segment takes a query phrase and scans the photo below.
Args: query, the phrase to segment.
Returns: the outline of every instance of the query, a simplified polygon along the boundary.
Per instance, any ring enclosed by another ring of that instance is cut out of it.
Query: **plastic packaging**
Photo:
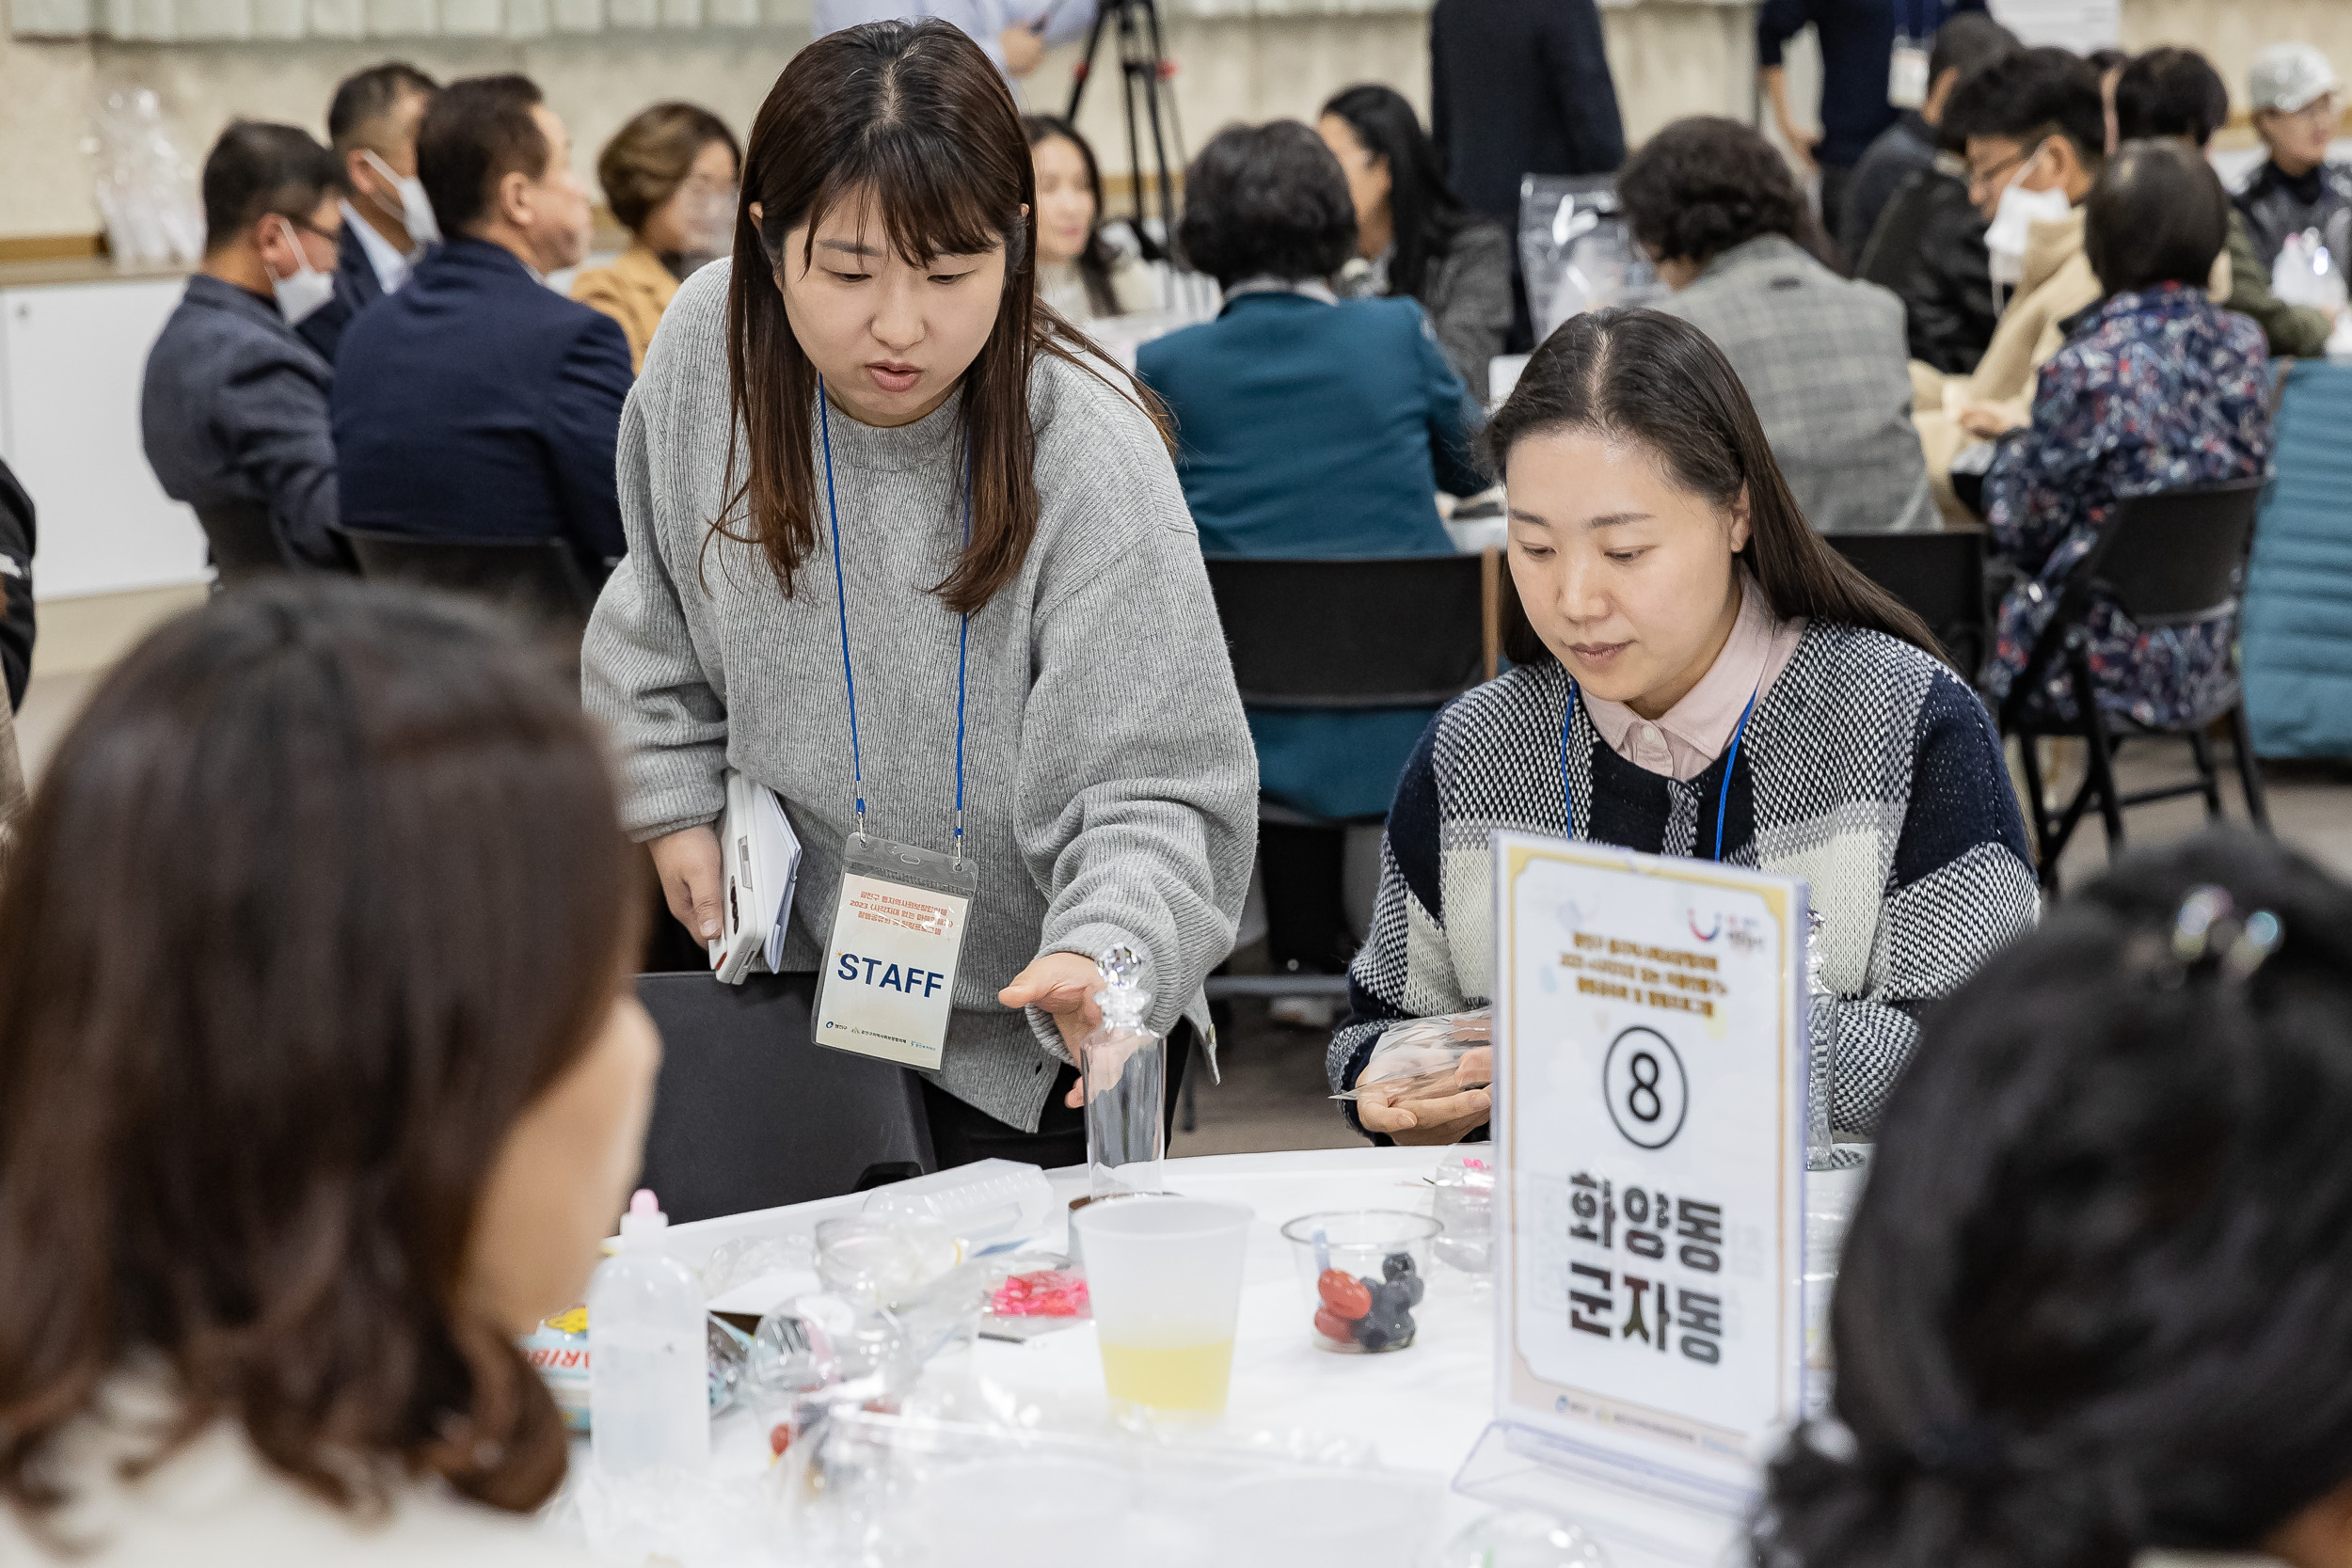
[[[1610,178],[1530,175],[1522,177],[1518,241],[1535,341],[1539,343],[1571,315],[1617,304],[1640,304],[1665,293],[1653,265],[1632,239]]]
[[[1808,908],[1805,970],[1807,999],[1807,1169],[1831,1169],[1835,1148],[1831,1121],[1836,1024],[1834,998],[1823,977],[1825,942],[1823,914],[1818,908]]]
[[[1090,1192],[1093,1199],[1164,1192],[1167,1124],[1165,1119],[1166,1044],[1144,1022],[1152,994],[1140,988],[1144,959],[1123,943],[1106,949],[1096,961],[1106,987],[1094,997],[1103,1011],[1103,1022],[1080,1045],[1078,1065],[1084,1088]]]
[[[1416,1342],[1419,1326],[1413,1314],[1424,1299],[1432,1242],[1442,1227],[1432,1217],[1401,1211],[1365,1210],[1309,1213],[1286,1223],[1280,1233],[1290,1241],[1313,1341],[1318,1348],[1342,1354],[1377,1354],[1406,1350]]]
[[[709,1401],[707,1334],[702,1289],[693,1273],[665,1251],[667,1222],[650,1191],[640,1189],[621,1225],[621,1250],[599,1265],[589,1286],[588,1309],[591,1338],[590,1401],[594,1457],[598,1470],[611,1477],[632,1477],[661,1470],[699,1468],[708,1459]]]
[[[1515,1511],[1492,1514],[1466,1526],[1448,1542],[1441,1560],[1442,1568],[1610,1568],[1611,1559],[1605,1550],[1581,1528],[1539,1513]]]
[[[147,87],[125,87],[107,90],[93,103],[83,148],[91,166],[96,202],[106,228],[109,253],[119,263],[135,265],[193,263],[201,259],[205,233],[197,166],[168,127],[157,93]]]
[[[1055,1210],[1050,1184],[1038,1165],[999,1159],[991,1159],[881,1187],[868,1196],[863,1212],[871,1217],[919,1217],[938,1222],[961,1243],[967,1257],[1016,1248],[1042,1235]]]
[[[1382,1032],[1354,1088],[1332,1096],[1335,1100],[1356,1101],[1364,1090],[1376,1086],[1393,1091],[1400,1101],[1450,1095],[1458,1092],[1454,1075],[1464,1054],[1491,1043],[1491,1016],[1488,1008],[1407,1021]]]
[[[2273,267],[2273,287],[2276,296],[2284,304],[2339,310],[2347,303],[2347,288],[2344,274],[2344,236],[2311,229],[2287,235]]]
[[[1432,1215],[1442,1227],[1433,1244],[1438,1259],[1466,1273],[1484,1275],[1492,1272],[1492,1204],[1495,1180],[1493,1164],[1485,1157],[1456,1150],[1441,1162],[1435,1175]]]
[[[906,1298],[924,1285],[950,1272],[963,1260],[962,1247],[940,1221],[918,1214],[860,1214],[824,1220],[816,1227],[816,1271],[824,1287],[864,1308]]]

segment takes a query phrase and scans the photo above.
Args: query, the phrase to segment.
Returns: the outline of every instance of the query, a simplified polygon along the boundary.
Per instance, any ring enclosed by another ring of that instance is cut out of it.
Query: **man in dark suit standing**
[[[301,324],[300,334],[332,363],[343,331],[357,312],[401,287],[439,234],[416,170],[416,138],[421,120],[437,84],[428,75],[405,62],[388,62],[356,73],[339,85],[328,110],[327,132],[350,196],[339,205],[343,219],[333,301]]]
[[[1471,210],[1501,221],[1509,234],[1518,231],[1521,179],[1526,174],[1591,175],[1613,173],[1624,161],[1627,144],[1595,0],[1437,0],[1431,18],[1432,131],[1451,187]],[[1512,246],[1515,316],[1509,348],[1526,349],[1531,332],[1516,242]]]
[[[425,113],[418,139],[418,167],[445,242],[420,264],[405,286],[360,314],[346,332],[339,356],[332,424],[349,527],[427,539],[493,541],[567,540],[596,579],[625,551],[615,490],[614,455],[621,409],[633,379],[628,342],[617,322],[547,287],[543,276],[580,262],[592,233],[588,190],[573,172],[567,133],[527,77],[505,75],[461,80],[440,90]]]
[[[347,567],[331,530],[338,517],[337,472],[327,420],[332,368],[297,335],[296,327],[329,301],[339,226],[336,165],[326,148],[295,127],[239,121],[228,127],[207,157],[200,179],[207,230],[204,261],[150,352],[143,375],[141,412],[144,452],[165,493],[195,508],[225,577],[295,566]]]

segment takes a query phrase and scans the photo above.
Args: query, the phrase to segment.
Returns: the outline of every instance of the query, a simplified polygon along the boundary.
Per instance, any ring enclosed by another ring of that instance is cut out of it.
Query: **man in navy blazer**
[[[405,286],[361,313],[346,331],[339,354],[331,416],[347,527],[427,539],[491,541],[567,540],[596,581],[625,551],[615,488],[614,455],[621,410],[633,378],[628,343],[618,323],[546,287],[543,275],[579,263],[592,232],[588,191],[572,171],[568,135],[528,78],[504,74],[454,82],[436,95],[419,130],[418,166],[445,243],[419,265]]]
[[[327,110],[328,133],[349,196],[339,203],[342,218],[334,298],[298,325],[299,334],[331,364],[350,321],[362,309],[401,288],[438,237],[437,226],[416,172],[416,142],[421,121],[438,83],[410,64],[394,60],[360,71],[340,83]]]

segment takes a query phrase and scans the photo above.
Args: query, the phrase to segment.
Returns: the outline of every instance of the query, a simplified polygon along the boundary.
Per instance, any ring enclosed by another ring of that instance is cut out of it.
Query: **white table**
[[[1432,1193],[1428,1180],[1446,1149],[1368,1148],[1199,1158],[1169,1162],[1168,1185],[1183,1195],[1245,1203],[1259,1216],[1250,1239],[1226,1427],[1231,1433],[1303,1432],[1370,1444],[1383,1466],[1451,1479],[1488,1422],[1492,1410],[1493,1312],[1491,1286],[1441,1265],[1433,1270],[1415,1346],[1403,1353],[1365,1356],[1337,1355],[1312,1347],[1308,1311],[1280,1225],[1303,1213],[1325,1209],[1396,1208],[1426,1212]],[[973,1354],[973,1373],[1043,1407],[1080,1419],[1100,1419],[1105,1401],[1094,1334],[1090,1324],[1019,1345],[983,1339]],[[1664,1505],[1589,1488],[1578,1492],[1577,1516],[1609,1547],[1617,1568],[1682,1568],[1713,1560],[1729,1536],[1722,1523],[1681,1516]],[[674,1253],[699,1268],[719,1245],[734,1238],[807,1234],[824,1218],[859,1210],[866,1198],[856,1196],[677,1226],[671,1233]],[[714,1424],[714,1469],[740,1475],[765,1463],[764,1440],[749,1416],[731,1412]],[[1448,1534],[1486,1510],[1458,1495],[1448,1501]],[[1049,1172],[1058,1198],[1084,1191],[1082,1171]],[[1060,1246],[1064,1221],[1058,1218],[1041,1245]]]

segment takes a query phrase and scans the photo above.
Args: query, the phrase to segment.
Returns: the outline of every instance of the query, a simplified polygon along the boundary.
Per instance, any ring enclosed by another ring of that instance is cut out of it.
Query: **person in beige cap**
[[[2245,219],[2263,266],[2273,267],[2288,235],[2314,230],[2339,262],[2352,247],[2352,166],[2327,162],[2328,148],[2336,132],[2341,84],[2327,55],[2309,44],[2289,41],[2268,48],[2257,56],[2249,73],[2249,96],[2255,128],[2270,155],[2233,198]]]

